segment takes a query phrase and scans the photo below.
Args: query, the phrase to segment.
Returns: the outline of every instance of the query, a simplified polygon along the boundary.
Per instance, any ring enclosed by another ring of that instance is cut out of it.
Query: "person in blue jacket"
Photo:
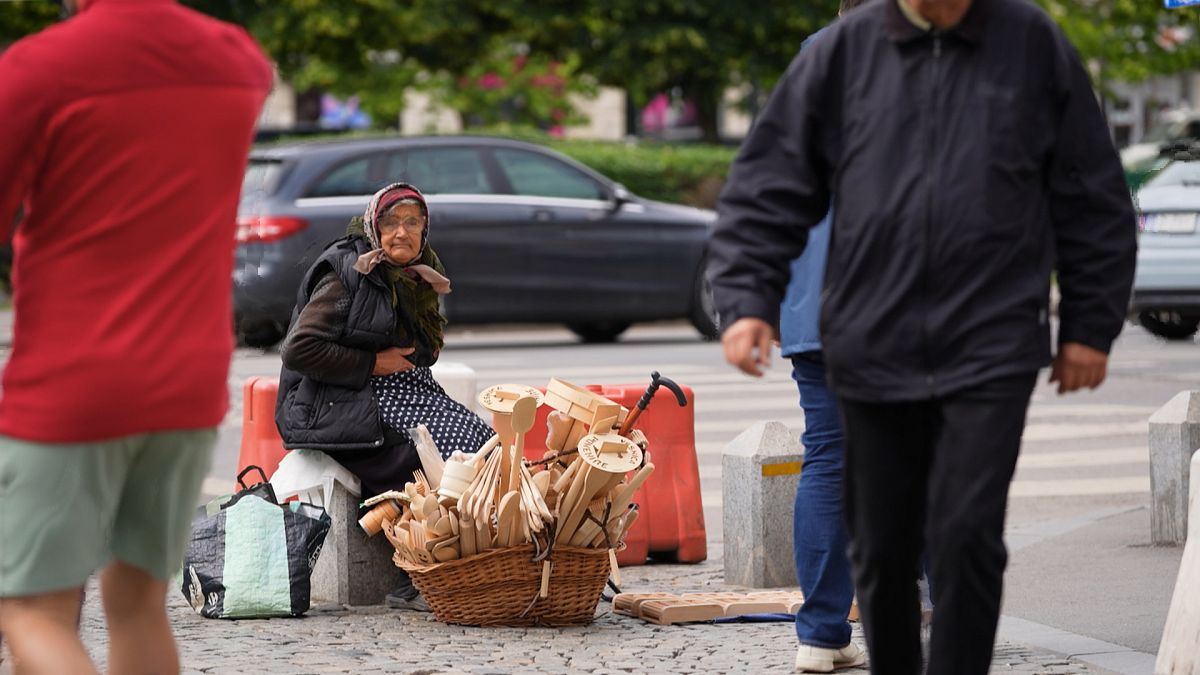
[[[798,579],[805,601],[796,614],[796,628],[799,645],[794,668],[799,672],[826,672],[863,665],[866,659],[865,649],[851,642],[851,628],[848,619],[855,594],[848,552],[848,536],[842,515],[843,434],[836,401],[827,384],[819,327],[819,313],[833,211],[813,230],[802,254],[791,263],[791,278],[781,307],[779,323],[781,355],[791,360],[806,424],[801,439],[806,452],[795,500],[794,523],[794,557]],[[861,4],[866,0],[842,0],[838,16]],[[805,41],[802,48],[820,36],[820,30]]]
[[[799,642],[795,666],[797,672],[825,672],[862,665],[866,658],[865,650],[851,642],[851,628],[848,619],[855,593],[847,554],[848,538],[842,515],[843,434],[835,399],[827,384],[818,324],[819,307],[830,234],[831,213],[813,231],[803,254],[791,263],[791,280],[780,311],[780,343],[782,356],[790,358],[806,422],[801,438],[806,453],[795,499],[794,532],[794,556],[798,579],[805,601],[796,614],[796,629]]]

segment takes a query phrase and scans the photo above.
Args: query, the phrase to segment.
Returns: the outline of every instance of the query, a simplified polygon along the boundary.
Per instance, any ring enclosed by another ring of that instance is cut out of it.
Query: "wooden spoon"
[[[520,504],[520,497],[518,492],[507,492],[501,499],[497,512],[497,527],[496,542],[498,547],[507,547],[512,545],[511,536],[514,521],[519,518]]]
[[[583,477],[583,484],[574,501],[570,502],[570,512],[566,519],[561,521],[562,527],[557,534],[555,542],[568,542],[573,536],[592,498],[609,480],[612,474],[589,466]]]
[[[515,435],[515,440],[508,481],[508,490],[520,490],[520,471],[523,465],[523,452],[525,435],[533,426],[536,416],[538,400],[531,396],[523,396],[514,403],[511,418],[511,425]]]
[[[532,475],[530,479],[532,484],[544,500],[549,489],[552,476],[551,471],[542,471]]]
[[[537,514],[541,519],[548,522],[553,516],[545,502],[543,494],[539,488],[535,486],[533,479],[526,468],[521,466],[521,480],[523,488],[528,494],[529,500]]]
[[[449,536],[453,534],[453,526],[451,523],[451,518],[448,516],[443,516],[436,521],[433,528],[433,532],[439,537]]]
[[[496,493],[499,487],[502,465],[502,461],[505,456],[505,452],[498,452],[491,457],[485,467],[486,475],[483,483],[476,492],[476,500],[473,510],[473,517],[477,520],[487,517],[494,506],[498,506],[499,498]]]
[[[435,549],[432,553],[434,559],[439,562],[446,562],[458,559],[462,556],[461,555],[458,549],[452,546],[447,546]]]

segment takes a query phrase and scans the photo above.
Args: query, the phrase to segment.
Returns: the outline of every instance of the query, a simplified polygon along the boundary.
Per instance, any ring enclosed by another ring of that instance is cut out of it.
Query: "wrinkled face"
[[[406,264],[418,257],[421,247],[422,234],[426,226],[426,219],[419,204],[401,204],[391,209],[380,218],[377,224],[379,229],[381,247],[391,262],[398,264]]]

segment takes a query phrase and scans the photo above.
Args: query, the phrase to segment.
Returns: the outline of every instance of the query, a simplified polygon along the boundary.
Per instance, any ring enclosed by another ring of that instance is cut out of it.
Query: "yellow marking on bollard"
[[[801,470],[802,462],[796,461],[791,462],[786,462],[769,464],[765,464],[761,466],[762,475],[766,477],[800,474]]]

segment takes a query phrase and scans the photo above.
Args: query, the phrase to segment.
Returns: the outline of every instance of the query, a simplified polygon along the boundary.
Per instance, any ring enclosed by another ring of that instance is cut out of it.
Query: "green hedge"
[[[551,147],[589,166],[625,186],[635,194],[651,199],[682,203],[707,208],[715,207],[716,199],[737,149],[722,146],[655,143],[628,144],[570,140],[549,142]]]

